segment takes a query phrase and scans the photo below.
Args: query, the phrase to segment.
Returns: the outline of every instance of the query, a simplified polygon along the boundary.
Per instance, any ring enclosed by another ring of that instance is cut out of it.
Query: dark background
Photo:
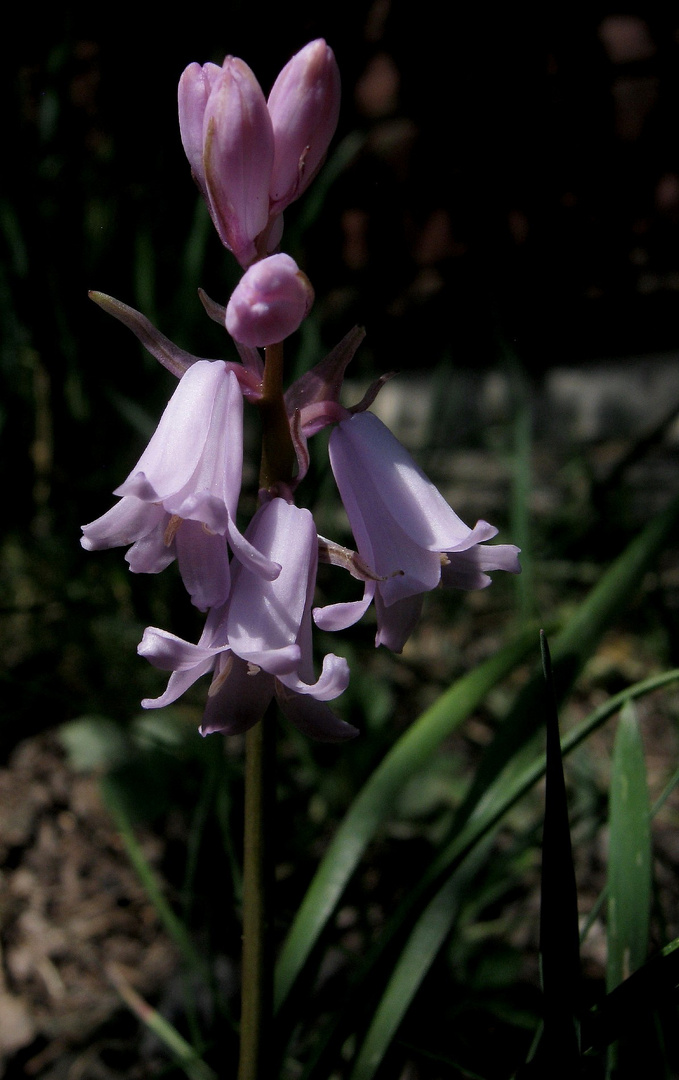
[[[285,244],[307,271],[317,291],[308,362],[318,359],[357,321],[369,334],[352,368],[365,377],[392,369],[429,369],[446,360],[457,368],[488,369],[508,342],[535,382],[553,365],[676,349],[679,342],[679,20],[646,8],[591,6],[583,16],[561,7],[531,18],[519,10],[467,9],[441,3],[378,0],[362,3],[265,5],[225,4],[220,9],[144,18],[138,9],[101,5],[16,11],[16,26],[4,36],[4,161],[0,207],[0,409],[7,548],[2,564],[3,610],[36,623],[7,626],[7,743],[46,723],[44,693],[50,722],[75,714],[106,675],[84,655],[92,612],[110,601],[106,573],[121,562],[119,551],[95,560],[78,547],[78,527],[107,509],[112,491],[133,464],[172,389],[172,381],[128,334],[87,300],[87,289],[101,289],[145,312],[166,335],[197,355],[233,357],[226,334],[206,319],[195,294],[199,285],[224,304],[238,274],[213,233],[184,161],[176,118],[176,85],[187,62],[221,61],[228,50],[250,61],[266,92],[288,57],[312,37],[324,35],[336,51],[343,79],[342,115],[325,176],[287,216]],[[127,575],[124,587],[137,619],[161,621],[143,584]],[[64,661],[63,620],[81,642]],[[26,668],[41,708],[26,707]]]

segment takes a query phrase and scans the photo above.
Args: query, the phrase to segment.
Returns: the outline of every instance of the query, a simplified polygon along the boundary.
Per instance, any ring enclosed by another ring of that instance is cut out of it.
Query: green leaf
[[[160,1041],[162,1041],[172,1055],[178,1066],[190,1080],[217,1080],[217,1076],[209,1066],[201,1060],[193,1047],[183,1037],[172,1024],[146,1002],[128,982],[115,966],[110,965],[107,972],[111,980],[127,1005]]]
[[[371,1080],[380,1064],[422,982],[447,938],[465,900],[468,885],[487,852],[485,845],[482,850],[477,850],[474,858],[468,859],[462,871],[451,876],[426,907],[418,919],[400,955],[371,1023],[355,1063],[349,1080]]]
[[[526,633],[451,686],[401,737],[367,781],[347,812],[314,877],[285,941],[277,966],[274,1001],[276,1010],[281,1007],[336,906],[365,849],[391,811],[393,801],[408,779],[430,759],[440,745],[471,713],[494,685],[504,678],[525,658],[535,641],[535,630]]]
[[[349,1080],[371,1080],[421,983],[449,933],[455,917],[459,910],[460,884],[456,877],[451,877],[439,892],[420,918],[400,956],[374,1017]]]
[[[544,1026],[536,1057],[546,1074],[557,1074],[564,1069],[576,1075],[579,1059],[578,1033],[576,1019],[579,1010],[580,970],[577,894],[571,847],[567,798],[563,772],[558,716],[554,694],[550,657],[546,636],[542,632],[541,642],[545,680],[544,718],[546,727],[545,804],[542,856],[540,923],[540,953],[544,1006]]]
[[[364,984],[389,945],[409,920],[416,922],[412,935],[419,934],[420,921],[427,920],[429,908],[436,905],[438,899],[431,900],[433,890],[447,887],[449,881],[467,879],[470,858],[477,867],[504,816],[546,773],[546,755],[539,755],[520,775],[500,776],[491,787],[462,831],[437,857],[426,872],[416,881],[382,931],[379,939],[352,980],[352,1000],[360,1001]],[[584,740],[619,711],[625,703],[655,691],[679,679],[679,668],[642,681],[617,694],[599,707],[561,740],[561,752],[565,755],[581,745]],[[305,1080],[325,1077],[328,1072],[333,1043],[341,1018],[335,1015],[325,1029],[316,1058],[304,1073]],[[409,966],[398,963],[398,975],[394,974],[403,1013],[417,991],[423,976],[418,965]],[[376,1017],[375,1022],[380,1025],[383,1036],[387,1033],[386,1020]],[[451,927],[457,910],[452,905],[449,910],[449,923]],[[376,1054],[376,1041],[371,1053]],[[430,949],[431,960],[436,954]],[[446,937],[442,931],[441,942]]]
[[[401,737],[355,798],[321,862],[284,943],[276,970],[275,1009],[280,1010],[308,959],[367,846],[390,811],[391,802],[404,783],[429,760],[442,741],[462,723],[493,686],[514,669],[529,653],[534,634],[528,633],[456,683]],[[557,699],[562,698],[610,623],[625,606],[634,587],[671,534],[679,517],[679,497],[627,548],[592,591],[554,646],[554,676]],[[498,794],[494,783],[511,760],[521,751],[539,725],[538,703],[541,681],[531,680],[518,699],[490,748],[458,816],[458,832],[433,865],[426,882],[418,883],[416,891],[421,897],[444,867],[461,858],[498,819],[485,797],[491,787]],[[541,772],[533,763],[527,772],[501,778],[500,790],[508,795],[507,808],[519,798]]]
[[[130,740],[119,724],[109,718],[97,716],[83,716],[62,725],[59,729],[59,737],[66,751],[72,768],[79,772],[102,771],[112,769],[127,761],[131,752]]]
[[[676,938],[605,997],[603,1001],[583,1017],[582,1036],[583,1051],[590,1053],[599,1053],[615,1040],[638,1028],[641,1017],[645,1017],[679,991],[679,938]]]
[[[648,948],[651,894],[651,849],[650,808],[643,746],[634,706],[629,702],[622,711],[614,745],[609,807],[610,823],[607,918],[608,936],[607,989],[612,990],[645,962]]]

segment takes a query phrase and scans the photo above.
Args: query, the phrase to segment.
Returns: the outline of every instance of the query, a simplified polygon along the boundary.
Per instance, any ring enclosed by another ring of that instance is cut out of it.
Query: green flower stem
[[[271,942],[269,909],[273,882],[267,823],[271,816],[267,811],[275,789],[274,777],[276,716],[273,703],[261,721],[246,733],[244,850],[243,871],[243,931],[240,1060],[237,1080],[269,1080],[271,1074],[271,1025],[273,1014],[273,956]],[[283,394],[283,343],[266,347],[262,394],[259,406],[262,422],[262,451],[260,471],[260,490],[275,491],[278,485],[292,482],[296,460]]]
[[[283,343],[278,343],[267,347],[265,351],[265,366],[262,390],[263,395],[259,403],[263,431],[262,440],[262,455],[260,473],[260,489],[269,490],[279,482],[287,484],[293,479],[296,456],[290,432],[290,428],[283,395]]]
[[[243,875],[243,931],[240,1054],[238,1080],[269,1080],[271,1074],[268,1058],[271,1042],[271,1028],[273,993],[273,970],[269,911],[273,877],[267,824],[271,817],[267,812],[273,787],[272,778],[276,731],[275,706],[271,706],[263,720],[246,733],[244,854]]]

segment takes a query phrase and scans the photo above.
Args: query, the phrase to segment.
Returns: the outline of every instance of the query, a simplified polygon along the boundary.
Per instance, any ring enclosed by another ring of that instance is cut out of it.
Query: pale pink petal
[[[359,733],[357,729],[339,718],[325,702],[308,695],[301,695],[291,691],[277,680],[276,685],[276,694],[278,702],[286,718],[304,734],[320,741],[335,743],[343,742],[356,737]]]
[[[214,662],[215,657],[227,647],[217,647],[206,644],[194,644],[186,641],[171,633],[155,627],[147,627],[137,649],[138,655],[145,657],[148,661],[161,670],[185,672],[199,667],[207,661]],[[209,668],[202,668],[201,673]]]
[[[203,129],[203,166],[212,215],[222,240],[232,251],[242,266],[247,267],[257,256],[255,240],[267,226],[269,215],[269,190],[274,150],[274,138],[270,117],[261,88],[250,68],[240,59],[229,56],[225,59],[220,75],[214,81],[205,110]]]
[[[376,647],[383,645],[395,653],[400,653],[421,617],[424,593],[400,600],[388,607],[382,601],[378,591],[375,603],[378,626],[375,643]]]
[[[248,538],[266,558],[281,565],[281,572],[275,580],[268,582],[242,568],[234,581],[227,622],[228,637],[235,653],[270,672],[292,671],[300,661],[297,641],[305,605],[310,562],[316,551],[316,532],[311,513],[275,498],[258,511],[248,530]]]
[[[350,675],[348,664],[345,658],[328,653],[323,659],[321,676],[313,683],[301,679],[296,671],[289,674],[277,674],[278,681],[290,690],[303,695],[310,695],[320,701],[330,700],[339,696],[348,686]]]
[[[271,183],[271,198],[273,210],[280,211],[303,192],[316,174],[324,158],[337,125],[340,103],[340,75],[333,53],[323,40],[319,39],[308,44],[293,57],[280,73],[269,96],[268,105],[272,120],[275,142],[275,153]]]
[[[431,551],[450,550],[466,539],[471,531],[454,512],[437,489],[385,425],[373,413],[364,412],[353,415],[334,429],[330,441],[331,459],[342,451],[342,474],[350,480],[353,473],[357,484],[362,471],[369,470],[371,480],[379,496],[380,508],[375,508],[376,516],[384,508],[397,522],[400,529],[416,544]]]
[[[133,497],[121,498],[107,513],[82,528],[83,536],[81,540],[82,547],[87,550],[101,550],[134,543],[167,517],[162,507],[149,504]]]
[[[174,702],[186,692],[197,680],[201,676],[211,669],[215,660],[211,658],[184,671],[175,671],[170,676],[165,692],[157,698],[144,698],[141,702],[142,707],[146,709],[162,708]]]
[[[229,655],[225,663],[220,661],[208,698],[200,730],[203,736],[218,732],[227,735],[243,733],[261,720],[274,694],[274,677],[262,671],[255,672],[247,662],[237,657]]]
[[[203,195],[207,199],[207,191],[203,163],[203,124],[206,107],[212,87],[222,68],[209,62],[203,66],[197,63],[192,63],[183,72],[179,82],[178,95],[179,124],[182,143],[194,177]]]
[[[442,584],[447,587],[469,590],[484,588],[491,584],[490,571],[497,570],[518,574],[522,571],[518,559],[520,549],[513,545],[480,545],[461,552],[447,552],[449,564],[442,567]]]
[[[359,601],[338,603],[313,609],[313,618],[316,625],[324,631],[341,631],[355,624],[365,614],[375,594],[376,583],[368,580],[365,584],[364,597]]]
[[[129,548],[125,556],[131,572],[136,573],[159,573],[173,562],[175,558],[175,548],[174,543],[168,544],[166,540],[167,527],[171,516],[164,512],[158,524]]]
[[[208,507],[210,519],[206,522],[213,531],[226,532],[228,515],[234,516],[240,488],[242,467],[242,398],[236,377],[222,362],[198,361],[184,375],[164,412],[154,435],[130,476],[114,493],[120,495],[132,495],[148,501],[161,502],[168,513],[194,518],[206,508],[191,501],[198,493],[208,493],[216,500]]]
[[[354,458],[351,443],[339,435],[345,427],[344,423],[333,431],[330,441],[330,459],[334,475],[361,555],[385,581],[380,583],[379,592],[386,604],[393,603],[408,596],[434,588],[439,583],[441,566],[439,554],[417,544],[401,527],[400,504],[388,506],[384,501],[383,494],[374,478],[372,458]],[[347,422],[350,426],[362,417],[357,416]],[[366,417],[372,414],[360,414]]]
[[[227,306],[225,321],[227,330],[235,340],[251,347],[264,347],[284,340],[297,330],[312,306],[314,294],[310,282],[290,256],[283,253],[270,256],[256,263],[248,269],[236,287]]]
[[[175,533],[174,542],[178,565],[184,585],[191,598],[192,602],[199,610],[204,611],[223,604],[228,597],[230,585],[230,576],[228,554],[224,537],[217,534],[208,532],[200,522],[185,519]]]

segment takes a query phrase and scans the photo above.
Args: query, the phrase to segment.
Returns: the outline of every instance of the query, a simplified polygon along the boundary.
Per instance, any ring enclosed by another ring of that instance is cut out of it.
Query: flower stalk
[[[170,676],[163,694],[141,701],[144,708],[159,709],[179,699],[201,676],[211,675],[200,734],[246,734],[241,1039],[238,1080],[267,1080],[275,1074],[271,1039],[273,966],[270,909],[273,881],[271,837],[277,703],[284,719],[312,738],[336,744],[354,738],[359,731],[330,708],[350,683],[347,660],[328,651],[318,673],[314,655],[312,625],[331,632],[348,629],[374,604],[377,618],[376,645],[400,651],[415,627],[425,594],[439,586],[476,590],[492,583],[488,571],[520,572],[516,546],[486,544],[498,531],[483,520],[472,529],[460,519],[398,441],[369,409],[387,376],[377,379],[361,401],[348,409],[340,401],[345,371],[364,335],[358,327],[284,391],[284,344],[308,316],[314,297],[312,284],[290,256],[278,250],[283,236],[283,211],[306,190],[321,166],[337,124],[340,90],[339,74],[332,50],[321,39],[305,46],[282,70],[267,100],[251,69],[239,58],[227,56],[222,65],[190,63],[179,80],[179,133],[194,177],[220,238],[244,272],[225,307],[200,294],[207,314],[226,329],[240,360],[208,360],[179,350],[138,312],[99,292],[92,299],[125,324],[179,381],[152,439],[128,477],[115,491],[119,501],[106,513],[83,527],[82,544],[88,550],[127,546],[130,571],[157,575],[175,560],[190,599],[206,620],[196,644],[158,627],[146,627],[137,652]],[[331,425],[330,462],[357,550],[320,537],[311,511],[295,503],[295,492],[310,468],[309,439]],[[237,523],[243,468],[243,413],[246,402],[258,406],[262,427],[258,509],[242,534]],[[363,583],[363,597],[313,608],[319,558]]]
[[[273,780],[276,728],[275,707],[272,703],[263,722],[255,725],[246,733],[244,854],[243,871],[243,930],[240,1053],[238,1080],[262,1080],[271,1075],[270,1049],[271,1045],[270,1030],[273,1012],[273,954],[271,938],[272,921],[270,908],[273,882],[270,827],[272,816],[268,811],[274,784]]]
[[[280,483],[289,486],[293,479],[296,456],[290,432],[290,426],[283,394],[283,343],[274,343],[265,349],[265,364],[261,399],[258,404],[262,422],[262,451],[259,484],[261,491],[271,491]]]

